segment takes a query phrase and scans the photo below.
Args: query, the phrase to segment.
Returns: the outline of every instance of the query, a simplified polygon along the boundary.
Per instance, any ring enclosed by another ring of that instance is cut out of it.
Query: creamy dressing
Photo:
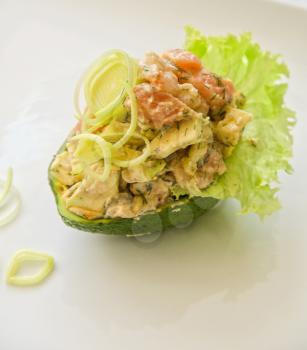
[[[197,57],[188,52],[178,49],[162,54],[148,53],[139,64],[139,78],[134,90],[138,112],[138,121],[137,132],[150,140],[150,156],[144,162],[133,167],[113,166],[110,175],[105,182],[98,177],[103,172],[104,160],[94,161],[88,164],[76,156],[76,148],[68,142],[63,152],[57,155],[51,167],[52,176],[61,184],[61,195],[68,210],[82,217],[89,219],[122,217],[120,218],[134,218],[146,212],[153,211],[175,200],[171,190],[175,187],[180,189],[181,193],[189,195],[199,195],[219,176],[227,171],[224,160],[229,156],[239,141],[244,128],[251,118],[250,114],[239,108],[243,98],[234,88],[231,81],[219,77],[205,69]],[[129,129],[131,104],[128,97],[124,103],[125,113],[103,128],[94,132],[102,136],[115,143],[123,131]],[[139,155],[143,141],[138,138],[131,138],[124,147],[116,150],[116,155],[124,161]]]

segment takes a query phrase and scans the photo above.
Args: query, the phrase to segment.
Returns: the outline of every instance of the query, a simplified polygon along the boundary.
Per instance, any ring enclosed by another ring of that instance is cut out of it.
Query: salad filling
[[[180,196],[198,196],[227,171],[226,160],[233,152],[240,139],[245,127],[252,119],[252,114],[244,110],[245,96],[237,90],[231,81],[209,71],[196,55],[182,49],[176,49],[160,54],[152,52],[146,54],[143,60],[136,61],[124,53],[113,51],[93,66],[84,79],[84,85],[86,106],[79,116],[80,120],[67,140],[62,150],[55,158],[51,166],[51,175],[61,188],[60,195],[67,209],[72,213],[90,220],[100,218],[134,218],[146,212],[158,210],[164,206],[176,201]]]

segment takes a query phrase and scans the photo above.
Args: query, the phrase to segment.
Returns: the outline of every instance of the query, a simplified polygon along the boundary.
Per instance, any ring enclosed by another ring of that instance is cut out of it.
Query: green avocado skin
[[[144,214],[132,219],[124,218],[101,219],[93,220],[88,220],[80,217],[69,212],[65,207],[59,196],[58,186],[56,182],[53,178],[49,166],[48,173],[49,183],[55,197],[58,212],[62,218],[65,224],[76,229],[93,233],[100,233],[112,235],[133,236],[139,236],[158,232],[162,232],[170,228],[175,227],[179,228],[184,227],[213,207],[220,201],[210,197],[196,197],[180,199],[168,206],[163,207],[157,211]],[[63,149],[63,145],[60,150]]]
[[[146,214],[144,214],[134,219],[115,218],[106,223],[95,223],[95,221],[84,223],[72,220],[66,217],[59,212],[63,220],[67,225],[77,229],[94,233],[99,233],[119,235],[130,236],[136,236],[165,231],[166,229],[174,227],[182,227],[199,217],[216,204],[218,200],[211,198],[194,197],[182,204],[179,204],[173,207],[166,207],[160,211]],[[194,203],[194,199],[201,201],[202,207],[200,207]]]

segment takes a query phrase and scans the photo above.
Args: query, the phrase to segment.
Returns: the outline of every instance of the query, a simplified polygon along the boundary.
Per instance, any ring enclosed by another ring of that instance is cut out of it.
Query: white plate
[[[0,86],[1,108],[0,151],[1,175],[9,164],[15,168],[15,182],[23,197],[23,210],[17,220],[0,231],[0,272],[2,281],[9,258],[17,249],[26,248],[49,252],[56,258],[56,270],[47,282],[37,288],[19,289],[0,284],[0,348],[4,350],[28,350],[142,349],[271,350],[301,350],[307,348],[307,296],[306,163],[307,111],[306,102],[307,60],[307,12],[298,8],[267,2],[237,0],[227,1],[190,0],[183,3],[174,0],[138,1],[61,0],[45,1],[25,1],[9,0],[0,4]],[[148,50],[160,51],[182,45],[184,38],[184,24],[191,24],[210,34],[252,31],[255,39],[268,49],[283,54],[292,74],[287,102],[297,112],[299,121],[295,131],[294,176],[283,176],[280,196],[284,208],[263,222],[253,215],[236,216],[237,206],[231,202],[225,203],[200,219],[191,227],[167,234],[153,245],[142,244],[130,239],[87,234],[64,226],[57,214],[53,198],[47,182],[47,168],[52,156],[73,125],[72,92],[80,72],[93,58],[108,48],[122,48],[137,56]]]

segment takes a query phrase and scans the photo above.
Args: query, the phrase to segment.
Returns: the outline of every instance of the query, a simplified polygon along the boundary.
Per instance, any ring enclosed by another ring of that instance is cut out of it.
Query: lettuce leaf
[[[281,207],[276,195],[278,188],[278,175],[281,170],[291,173],[292,169],[289,160],[292,155],[292,141],[291,130],[295,123],[295,113],[284,106],[284,98],[287,88],[286,79],[289,75],[287,67],[281,60],[280,56],[261,50],[258,44],[254,43],[250,33],[245,33],[239,36],[232,35],[213,37],[204,36],[198,30],[188,26],[186,30],[186,36],[185,49],[197,55],[208,69],[222,76],[232,80],[236,88],[246,96],[246,102],[244,109],[253,114],[253,119],[246,128],[239,143],[231,156],[226,160],[227,172],[218,178],[216,182],[203,192],[203,196],[209,196],[220,199],[235,198],[241,202],[241,213],[256,213],[261,217],[268,215]]]

